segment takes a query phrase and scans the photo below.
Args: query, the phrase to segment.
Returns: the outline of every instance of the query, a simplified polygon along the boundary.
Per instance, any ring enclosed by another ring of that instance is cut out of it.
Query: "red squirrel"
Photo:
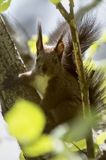
[[[49,131],[58,125],[69,120],[73,120],[78,114],[82,114],[81,97],[81,96],[76,69],[74,62],[73,50],[71,37],[68,25],[65,21],[63,24],[61,24],[53,34],[54,36],[56,33],[56,37],[54,38],[55,44],[54,42],[52,43],[53,36],[51,34],[50,38],[49,45],[44,45],[42,39],[42,30],[40,24],[38,27],[38,37],[36,45],[37,49],[37,57],[36,62],[32,70],[28,72],[20,74],[19,77],[32,86],[37,90],[41,97],[41,106],[46,114],[48,119],[47,126],[46,130]],[[99,107],[97,109],[101,107],[102,109],[103,102],[104,104],[103,99],[98,93],[104,94],[104,90],[100,89],[101,84],[103,80],[100,79],[102,74],[98,71],[90,70],[89,73],[86,73],[89,78],[89,90],[90,104],[95,108],[98,106],[93,106],[95,103],[95,105],[99,104]],[[97,30],[99,30],[95,26],[94,20],[91,21],[88,19],[83,20],[85,21],[81,21],[81,25],[78,21],[79,25],[78,28],[81,47],[82,53],[84,53],[92,43],[96,40]],[[98,75],[99,80],[94,78]],[[67,41],[65,41],[65,38],[67,38]],[[54,45],[50,46],[50,43]]]

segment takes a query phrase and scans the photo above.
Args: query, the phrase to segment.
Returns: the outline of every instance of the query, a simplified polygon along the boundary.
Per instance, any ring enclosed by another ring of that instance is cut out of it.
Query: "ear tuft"
[[[60,42],[59,43],[57,47],[57,50],[58,54],[62,54],[64,50],[64,45],[62,41]]]
[[[43,45],[42,32],[41,24],[39,22],[38,27],[38,38],[36,43],[37,53],[38,54],[42,49],[43,51]]]
[[[58,56],[61,57],[62,57],[62,55],[64,51],[64,44],[62,38],[63,38],[63,34],[58,41],[57,46],[56,44],[55,50]]]

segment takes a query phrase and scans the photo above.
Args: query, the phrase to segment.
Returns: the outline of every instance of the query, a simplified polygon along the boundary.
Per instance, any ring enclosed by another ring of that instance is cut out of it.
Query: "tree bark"
[[[35,89],[27,85],[27,86],[24,84],[14,83],[14,81],[17,77],[18,78],[19,73],[22,73],[26,71],[27,70],[21,58],[19,53],[18,53],[17,49],[12,40],[5,25],[5,23],[1,15],[0,18],[0,97],[2,106],[2,110],[3,114],[7,111],[9,110],[9,109],[15,102],[19,97],[32,101],[38,104],[40,103],[40,98]]]

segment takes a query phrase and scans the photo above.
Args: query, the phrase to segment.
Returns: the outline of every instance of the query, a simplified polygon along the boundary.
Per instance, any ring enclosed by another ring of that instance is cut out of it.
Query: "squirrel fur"
[[[96,66],[95,68],[93,64],[92,65],[92,60],[86,62],[88,63],[84,66],[87,82],[89,86],[89,93],[90,103],[91,107],[95,107],[94,108],[97,112],[98,113],[102,113],[103,110],[103,113],[106,109],[106,85],[102,85],[105,83],[105,74],[102,70],[102,69]],[[96,18],[91,14],[87,14],[79,18],[77,17],[76,16],[76,20],[79,37],[80,44],[82,55],[83,60],[84,60],[85,52],[96,40],[98,40],[100,33],[100,25],[96,22]],[[77,78],[78,76],[76,71],[75,60],[74,61],[73,46],[71,36],[70,29],[67,23],[68,22],[61,22],[63,23],[59,24],[52,34],[50,34],[49,40],[49,44],[51,44],[55,43],[56,39],[60,36],[61,32],[64,32],[64,36],[63,40],[66,48],[65,53],[62,60],[62,63],[65,69],[72,74]]]
[[[36,44],[37,50],[37,57],[36,62],[32,70],[26,73],[20,74],[19,77],[27,80],[31,86],[35,88],[41,96],[42,100],[41,101],[41,106],[46,114],[47,116],[47,126],[46,130],[49,131],[56,126],[69,120],[73,120],[77,115],[82,114],[81,95],[79,86],[78,77],[74,60],[72,41],[69,27],[67,23],[63,21],[57,28],[50,36],[49,42],[47,45],[43,45],[42,36],[42,30],[40,24],[38,27],[38,39]],[[89,93],[90,103],[91,107],[95,109],[99,113],[106,108],[106,104],[104,103],[105,95],[105,87],[102,86],[104,79],[103,71],[102,73],[100,70],[95,70],[89,67],[85,68],[86,77],[89,87]],[[95,19],[91,19],[87,16],[79,20],[78,20],[77,24],[79,36],[80,44],[81,46],[82,56],[84,56],[84,52],[97,40],[98,32],[98,26],[95,25]]]

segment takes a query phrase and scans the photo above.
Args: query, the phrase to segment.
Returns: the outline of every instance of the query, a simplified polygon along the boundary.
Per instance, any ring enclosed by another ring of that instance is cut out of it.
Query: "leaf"
[[[97,117],[96,119],[95,114],[91,115],[93,116],[88,116],[84,119],[80,118],[78,118],[71,124],[70,125],[70,126],[66,133],[63,137],[63,140],[67,142],[70,142],[78,140],[85,137],[89,132],[89,129],[94,126],[97,121]]]
[[[46,135],[42,135],[36,142],[36,140],[32,143],[28,145],[23,146],[22,149],[25,155],[29,157],[34,157],[46,154],[47,153],[49,153],[53,151],[54,149],[54,145],[55,147],[54,142],[54,141],[52,137]]]
[[[102,132],[101,134],[97,136],[96,141],[96,142],[98,145],[103,144],[106,139],[106,132]]]
[[[49,1],[53,3],[53,4],[57,5],[61,0],[51,0]]]
[[[82,160],[81,156],[75,153],[73,153],[67,150],[64,151],[64,152],[56,156],[49,160]]]
[[[1,13],[6,10],[7,10],[10,5],[11,1],[12,0],[0,0],[0,13]]]
[[[20,100],[15,103],[15,104],[5,115],[5,119],[8,124],[9,130],[11,135],[15,136],[19,142],[19,143],[24,144],[30,143],[32,141],[38,138],[41,134],[45,126],[46,119],[44,114],[40,108],[40,107],[33,103],[25,100]]]
[[[66,142],[71,142],[79,140],[83,138],[85,138],[85,137],[89,131],[89,129],[95,125],[97,121],[97,116],[96,118],[95,113],[91,113],[93,114],[91,116],[87,116],[87,117],[88,118],[84,119],[80,117],[78,117],[73,121],[67,124],[61,125],[52,131],[52,133],[54,136],[59,138]]]
[[[73,143],[66,143],[66,145],[68,148],[69,149],[71,150],[69,151],[75,151],[73,152],[78,151],[79,151],[79,147],[80,149],[81,150],[86,149],[86,140],[84,139],[82,139],[78,141],[74,141]]]
[[[25,160],[23,153],[22,151],[19,158],[21,160]]]
[[[67,156],[66,156],[62,154],[60,155],[59,155],[49,160],[67,160]]]

